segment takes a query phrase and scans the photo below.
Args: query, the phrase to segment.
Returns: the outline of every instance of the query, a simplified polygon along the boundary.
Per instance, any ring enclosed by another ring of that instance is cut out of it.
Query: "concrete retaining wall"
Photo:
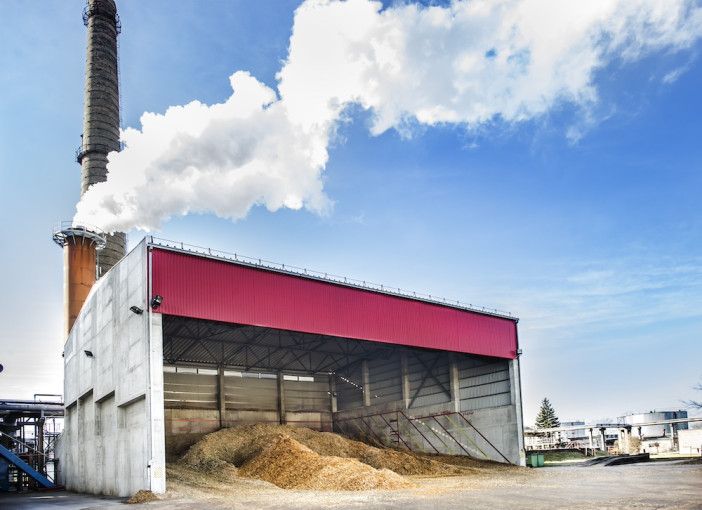
[[[60,464],[63,483],[71,490],[124,497],[132,495],[141,489],[165,492],[165,460],[163,404],[161,316],[149,313],[147,302],[146,243],[142,243],[95,284],[64,346],[66,425],[60,440]],[[137,306],[145,311],[140,316],[131,312],[130,306]]]

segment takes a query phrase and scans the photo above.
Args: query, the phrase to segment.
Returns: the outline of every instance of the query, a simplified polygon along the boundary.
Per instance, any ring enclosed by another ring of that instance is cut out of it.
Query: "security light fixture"
[[[156,294],[152,299],[150,303],[151,304],[151,308],[155,310],[159,308],[163,300],[163,296]]]
[[[92,351],[88,350],[84,350],[84,354],[89,358],[94,358]]]
[[[140,308],[136,306],[131,306],[130,309],[132,312],[138,315],[140,315],[143,313],[143,309]]]

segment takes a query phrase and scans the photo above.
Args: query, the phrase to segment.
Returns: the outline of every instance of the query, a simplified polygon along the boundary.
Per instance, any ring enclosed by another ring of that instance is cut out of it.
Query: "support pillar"
[[[455,412],[460,412],[460,380],[459,376],[458,363],[454,354],[452,353],[449,358],[449,366],[450,388],[452,407]]]
[[[279,424],[284,425],[286,424],[285,397],[284,382],[284,377],[283,373],[279,371],[277,374],[278,390],[278,400],[279,420]]]
[[[330,402],[331,412],[333,413],[337,412],[337,396],[335,378],[332,374],[329,377],[329,386]],[[333,423],[332,426],[333,429]]]
[[[526,453],[524,437],[522,401],[521,380],[521,373],[520,364],[521,350],[518,349],[516,359],[510,360],[509,365],[510,385],[511,401],[516,410],[517,435],[519,450],[519,465],[525,467],[526,465]]]
[[[404,402],[404,408],[408,410],[411,399],[410,390],[409,365],[407,353],[403,351],[401,354],[401,370],[402,398]]]
[[[371,404],[371,396],[370,375],[369,368],[367,360],[363,360],[361,365],[362,371],[363,395],[363,402],[365,407],[369,407]]]
[[[226,397],[225,382],[224,367],[218,367],[217,382],[218,380],[218,393],[217,391],[218,399],[219,421],[219,429],[225,428],[226,416]]]
[[[607,451],[606,444],[605,428],[600,428],[599,431],[600,431],[601,451]]]
[[[36,447],[38,455],[37,456],[37,471],[42,474],[46,475],[45,457],[44,438],[44,430],[45,418],[43,417],[38,419],[35,423],[36,431]]]

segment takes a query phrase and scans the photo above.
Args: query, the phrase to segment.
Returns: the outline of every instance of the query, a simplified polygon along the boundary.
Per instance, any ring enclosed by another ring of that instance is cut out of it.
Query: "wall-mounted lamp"
[[[518,356],[522,355],[523,352],[522,349],[516,349],[515,354]]]
[[[155,310],[159,308],[164,298],[160,295],[155,295],[150,302],[151,308]]]
[[[92,351],[88,350],[84,350],[84,354],[89,358],[94,358]]]
[[[140,308],[136,306],[131,306],[129,310],[138,315],[140,315],[143,313],[143,309]]]

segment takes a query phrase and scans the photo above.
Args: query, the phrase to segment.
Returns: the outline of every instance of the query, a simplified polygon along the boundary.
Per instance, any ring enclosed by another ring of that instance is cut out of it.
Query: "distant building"
[[[674,451],[680,451],[677,443],[679,431],[688,429],[688,423],[660,423],[669,420],[684,419],[688,418],[687,411],[681,410],[674,411],[651,411],[648,413],[642,413],[629,415],[619,418],[619,422],[631,426],[631,437],[638,438],[641,442],[638,450],[642,453],[664,453]]]

